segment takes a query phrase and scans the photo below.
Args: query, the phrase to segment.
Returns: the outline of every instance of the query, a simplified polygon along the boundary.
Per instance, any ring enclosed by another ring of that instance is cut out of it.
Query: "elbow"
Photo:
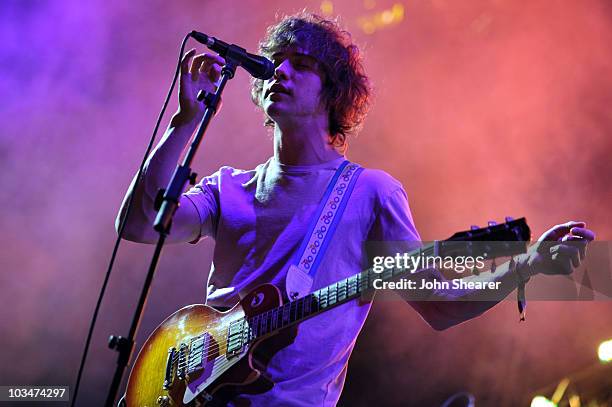
[[[458,324],[458,322],[452,321],[447,319],[437,318],[435,319],[430,319],[426,321],[430,327],[437,331],[443,331],[449,328]]]
[[[115,230],[118,236],[121,234],[121,216],[120,214],[116,217],[115,222]]]
[[[133,222],[128,222],[121,231],[122,222],[123,218],[119,215],[115,221],[115,230],[118,236],[125,240],[138,243],[149,243],[151,239],[149,239],[142,229],[134,226]]]
[[[426,321],[430,327],[437,331],[443,331],[448,329],[463,322],[463,320],[453,317],[443,310],[441,304],[437,302],[433,302],[432,306],[426,316]]]
[[[121,213],[120,213],[115,220],[115,230],[118,236],[126,240],[133,241],[136,237],[131,229],[130,230],[129,224],[124,225],[123,230],[122,229],[122,222],[124,218],[123,218]]]
[[[445,312],[440,309],[440,304],[436,301],[409,301],[409,303],[419,314],[424,321],[433,329],[437,331],[443,331],[461,322],[453,318]]]

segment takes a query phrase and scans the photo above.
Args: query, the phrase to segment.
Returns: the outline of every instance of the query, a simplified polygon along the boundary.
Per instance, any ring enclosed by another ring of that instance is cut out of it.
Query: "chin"
[[[267,102],[264,106],[264,111],[269,118],[276,122],[281,117],[285,114],[287,114],[287,113],[278,102]]]

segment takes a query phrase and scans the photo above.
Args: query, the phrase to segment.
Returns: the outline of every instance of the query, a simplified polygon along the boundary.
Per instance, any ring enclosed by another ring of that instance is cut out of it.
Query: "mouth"
[[[290,95],[290,93],[288,89],[287,89],[283,86],[277,83],[276,83],[270,87],[266,92],[265,97],[267,97],[272,94],[277,93],[283,94]]]

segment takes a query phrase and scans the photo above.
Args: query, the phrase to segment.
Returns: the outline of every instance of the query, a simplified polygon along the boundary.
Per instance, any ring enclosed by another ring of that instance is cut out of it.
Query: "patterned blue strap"
[[[363,169],[358,165],[345,160],[338,169],[329,184],[316,212],[316,216],[312,220],[307,233],[298,251],[296,266],[313,278],[324,256],[326,250],[340,221],[356,182]]]

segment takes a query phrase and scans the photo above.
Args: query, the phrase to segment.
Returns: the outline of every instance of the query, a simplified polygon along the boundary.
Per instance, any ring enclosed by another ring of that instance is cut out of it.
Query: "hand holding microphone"
[[[221,67],[225,64],[225,60],[221,57],[217,55],[205,53],[194,56],[196,52],[195,49],[190,49],[183,57],[181,61],[179,83],[179,109],[175,117],[185,124],[189,123],[195,126],[202,118],[206,105],[197,99],[198,93],[202,90],[208,92],[214,92],[221,75]],[[220,104],[217,111],[221,106]]]
[[[197,124],[201,119],[205,109],[204,104],[196,98],[201,90],[211,93],[215,91],[221,75],[221,68],[226,62],[224,57],[227,57],[245,69],[248,73],[256,78],[265,80],[272,77],[275,69],[273,63],[265,57],[248,53],[242,48],[236,45],[230,45],[224,42],[193,30],[190,36],[220,55],[206,53],[195,56],[195,49],[191,49],[183,57],[181,61],[179,85],[179,109],[175,120],[179,120],[184,123],[190,123]],[[220,103],[216,111],[220,110]]]

